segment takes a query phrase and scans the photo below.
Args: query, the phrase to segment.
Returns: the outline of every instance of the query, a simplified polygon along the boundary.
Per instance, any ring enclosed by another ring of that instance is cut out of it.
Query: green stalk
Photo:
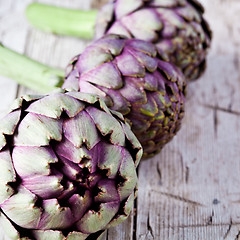
[[[37,3],[33,3],[27,6],[26,15],[29,22],[35,27],[47,32],[51,32],[55,34],[62,35],[78,37],[86,39],[92,39],[94,36],[94,28],[97,14],[97,10],[91,10],[87,11],[70,9],[63,8],[61,7],[51,6],[44,4]]]
[[[14,80],[20,84],[39,92],[44,93],[51,91],[58,88],[62,86],[64,78],[64,71],[59,69],[50,67],[33,60],[23,55],[17,53],[7,48],[0,44],[0,75],[10,78]]]

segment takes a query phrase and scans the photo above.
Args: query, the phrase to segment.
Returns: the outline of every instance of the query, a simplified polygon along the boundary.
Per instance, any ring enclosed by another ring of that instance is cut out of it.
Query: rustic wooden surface
[[[208,68],[202,79],[189,85],[185,117],[182,128],[177,137],[158,155],[150,160],[141,163],[139,170],[139,195],[136,201],[134,215],[132,214],[128,221],[117,227],[108,231],[105,239],[112,240],[233,240],[240,239],[240,70],[240,0],[201,0],[206,9],[206,17],[212,27],[214,34],[213,44],[208,59]],[[0,0],[0,41],[7,46],[19,52],[24,53],[35,59],[53,66],[64,67],[72,56],[81,52],[89,42],[67,37],[59,37],[49,34],[45,34],[30,27],[24,17],[24,8],[33,0]],[[1,98],[0,115],[4,113],[14,98],[29,91],[16,85],[13,81],[0,76],[0,94]],[[86,9],[90,8],[92,3],[96,8],[99,3],[83,0],[40,0],[57,5]],[[6,240],[0,231],[0,240]]]

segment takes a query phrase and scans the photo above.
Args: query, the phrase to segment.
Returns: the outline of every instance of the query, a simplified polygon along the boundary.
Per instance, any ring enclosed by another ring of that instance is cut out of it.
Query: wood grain
[[[149,160],[142,162],[139,168],[139,192],[135,207],[135,211],[127,221],[121,225],[108,231],[103,240],[190,240],[235,240],[240,239],[240,119],[240,27],[239,19],[240,5],[239,0],[201,0],[206,9],[206,17],[212,27],[214,35],[211,51],[209,53],[207,71],[201,79],[189,85],[185,118],[178,136],[164,148],[160,154]],[[82,51],[90,42],[68,37],[61,37],[39,31],[28,25],[24,17],[24,8],[32,0],[0,0],[0,41],[17,51],[22,52],[39,61],[58,67],[65,67],[71,58]],[[9,104],[15,97],[30,91],[22,87],[18,88],[14,82],[8,79],[0,77],[0,91],[2,102],[0,106],[0,115],[6,110]],[[101,6],[103,1],[67,0],[40,0],[44,2],[69,7],[88,9],[92,6],[97,7]],[[0,240],[6,240],[1,232],[0,233]]]
[[[215,1],[202,1],[206,8],[206,17],[213,29],[214,37],[212,47],[208,59],[208,68],[204,76],[198,81],[189,85],[185,118],[180,133],[171,143],[167,145],[159,155],[147,162],[142,162],[139,171],[139,195],[137,203],[137,239],[169,239],[174,240],[182,239],[186,240],[225,239],[239,239],[240,221],[240,193],[239,189],[240,181],[239,175],[240,165],[240,113],[240,98],[239,51],[237,50],[239,45],[239,24],[232,24],[240,9],[239,1]]]

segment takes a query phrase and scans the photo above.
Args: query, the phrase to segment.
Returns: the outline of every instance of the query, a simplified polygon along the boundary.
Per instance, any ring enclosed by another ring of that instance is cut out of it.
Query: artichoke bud
[[[204,10],[203,6],[196,0],[173,0],[169,1],[155,0],[139,0],[135,1],[117,0],[112,0],[100,10],[96,23],[96,40],[106,34],[123,34],[130,38],[141,39],[156,44],[159,53],[162,60],[171,62],[180,68],[189,81],[199,78],[205,70],[202,65],[206,58],[208,50],[210,46],[212,35],[211,29],[203,16]],[[106,9],[108,12],[106,15]]]
[[[110,108],[123,114],[127,122],[129,122],[134,133],[138,138],[144,149],[144,156],[149,157],[159,152],[166,143],[172,139],[172,133],[160,131],[156,128],[160,122],[166,126],[172,121],[173,128],[179,129],[182,118],[178,118],[184,110],[186,81],[184,76],[178,68],[172,64],[161,60],[156,48],[153,44],[142,40],[124,38],[118,35],[109,34],[94,42],[80,55],[72,61],[72,71],[68,69],[68,74],[63,85],[66,90],[70,85],[77,86],[77,91],[98,94],[107,97],[111,101],[105,101]],[[92,59],[92,52],[98,51],[98,56]],[[112,60],[106,63],[104,59],[108,59],[107,54],[111,55]],[[159,144],[163,137],[165,140],[163,145]],[[109,51],[114,48],[115,51]]]
[[[142,156],[142,147],[128,125],[123,119],[120,113],[115,114],[109,110],[102,99],[96,95],[77,92],[64,92],[60,93],[53,93],[46,96],[25,96],[15,101],[10,112],[0,121],[0,161],[1,165],[0,174],[0,221],[6,231],[7,235],[12,239],[58,239],[62,240],[73,239],[100,239],[106,228],[120,223],[126,219],[133,205],[133,195],[137,190],[137,175],[136,168]]]

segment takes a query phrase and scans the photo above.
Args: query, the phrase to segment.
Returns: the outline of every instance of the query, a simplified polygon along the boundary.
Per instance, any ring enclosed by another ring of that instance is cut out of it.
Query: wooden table
[[[171,143],[166,146],[161,153],[150,160],[141,163],[139,170],[139,193],[134,212],[125,223],[113,229],[108,230],[106,239],[111,240],[202,240],[235,240],[240,239],[240,70],[240,0],[201,0],[206,9],[206,17],[214,32],[212,47],[208,57],[208,69],[200,80],[189,85],[186,107],[186,113],[181,130]],[[81,52],[89,42],[67,37],[60,37],[40,32],[30,27],[24,17],[24,9],[32,0],[0,0],[0,41],[7,46],[42,62],[59,67],[65,67],[71,57]],[[0,77],[0,94],[1,98],[0,111],[2,115],[14,98],[30,91],[5,78]],[[91,7],[91,1],[81,0],[42,0],[40,1],[65,6],[86,9]],[[2,234],[0,239],[5,239]]]

